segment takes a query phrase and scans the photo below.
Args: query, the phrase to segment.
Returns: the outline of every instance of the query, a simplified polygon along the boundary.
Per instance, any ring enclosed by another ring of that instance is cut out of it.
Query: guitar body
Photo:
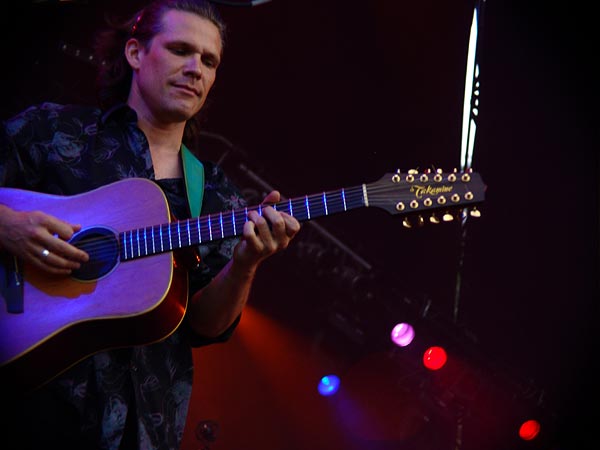
[[[117,259],[109,271],[98,278],[81,280],[72,277],[56,278],[27,265],[23,269],[23,313],[8,313],[6,306],[7,300],[0,292],[0,375],[8,377],[26,388],[35,387],[39,381],[51,378],[87,356],[106,349],[150,343],[163,339],[172,333],[182,321],[187,305],[187,273],[175,267],[172,251],[123,262]],[[170,218],[167,201],[159,187],[149,180],[139,179],[126,179],[83,194],[67,197],[49,195],[14,189],[0,189],[0,202],[16,210],[40,210],[75,224],[82,224],[84,229],[99,226],[117,233],[130,229],[143,227],[150,223],[168,223]]]

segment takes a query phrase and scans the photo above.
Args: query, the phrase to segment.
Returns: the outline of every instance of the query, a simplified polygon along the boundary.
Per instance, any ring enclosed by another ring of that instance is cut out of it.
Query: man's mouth
[[[199,96],[201,95],[199,90],[193,86],[181,84],[174,84],[175,87],[186,91],[197,96]]]

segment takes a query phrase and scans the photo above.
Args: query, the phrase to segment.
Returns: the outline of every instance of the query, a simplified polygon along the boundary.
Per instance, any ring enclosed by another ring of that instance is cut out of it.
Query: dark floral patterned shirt
[[[44,448],[55,448],[108,449],[126,448],[153,449],[178,449],[183,435],[191,392],[193,375],[192,347],[228,340],[239,319],[217,339],[207,339],[192,333],[185,320],[175,332],[163,341],[150,345],[105,351],[87,358],[35,392],[30,398],[21,399],[17,408],[27,416],[19,420],[39,424],[31,436],[45,444]],[[60,195],[71,195],[85,192],[125,178],[140,177],[155,180],[149,147],[145,135],[136,125],[137,117],[133,110],[123,104],[105,113],[96,108],[46,103],[30,108],[3,123],[0,133],[0,185]],[[205,180],[202,214],[245,207],[246,202],[218,166],[204,160]],[[194,292],[209,282],[231,257],[237,239],[228,239],[200,246],[201,264],[189,273],[190,292]],[[166,194],[172,214],[179,219],[189,218],[184,181],[180,179],[156,180]],[[14,417],[19,418],[19,411],[14,410]]]

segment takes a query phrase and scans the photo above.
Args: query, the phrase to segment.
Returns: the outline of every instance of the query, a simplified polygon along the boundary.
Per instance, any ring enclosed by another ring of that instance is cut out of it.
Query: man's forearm
[[[247,302],[255,275],[257,266],[240,268],[232,259],[206,287],[197,292],[189,302],[187,318],[193,330],[197,333],[207,337],[216,337],[226,330],[240,314]]]

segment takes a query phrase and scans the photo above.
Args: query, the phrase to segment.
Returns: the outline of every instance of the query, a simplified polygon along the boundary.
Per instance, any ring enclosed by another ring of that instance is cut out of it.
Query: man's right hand
[[[13,210],[4,205],[0,205],[0,251],[6,251],[15,256],[21,261],[32,265],[51,274],[62,275],[69,275],[74,269],[78,269],[82,263],[88,261],[89,257],[87,253],[66,242],[77,232],[81,229],[81,225],[70,224],[52,216],[39,211],[22,212]]]

